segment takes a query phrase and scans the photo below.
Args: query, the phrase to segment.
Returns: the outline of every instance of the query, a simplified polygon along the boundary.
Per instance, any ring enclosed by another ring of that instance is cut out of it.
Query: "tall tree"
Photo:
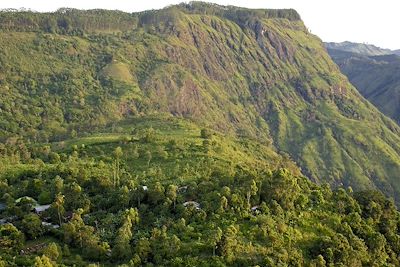
[[[114,167],[114,186],[119,186],[120,182],[120,160],[123,155],[123,152],[121,147],[119,145],[114,151],[113,153],[115,158]]]
[[[237,237],[238,229],[233,225],[229,225],[223,234],[220,243],[219,241],[218,250],[220,255],[226,258],[227,262],[232,262],[235,257],[235,252],[237,245]]]
[[[137,209],[132,208],[125,211],[122,217],[122,225],[118,230],[116,238],[114,247],[112,251],[112,256],[114,260],[118,260],[127,259],[132,256],[132,250],[130,242],[131,242],[133,235],[132,231],[132,227],[139,222],[139,215]]]
[[[257,195],[258,188],[256,183],[254,179],[250,180],[246,187],[247,187],[246,197],[247,201],[248,208],[249,207],[251,206],[250,199],[251,201],[251,196],[253,196]]]
[[[104,259],[105,256],[109,247],[106,242],[101,242],[99,237],[95,231],[94,227],[85,224],[81,216],[83,212],[83,209],[78,209],[77,213],[74,213],[70,221],[62,226],[62,231],[64,234],[64,241],[69,244],[71,244],[83,250],[83,254],[86,258],[94,260]]]
[[[212,245],[212,250],[213,256],[215,256],[216,250],[218,245],[221,240],[223,234],[222,230],[218,227],[215,229],[211,230],[209,234],[209,238],[208,243]]]
[[[39,216],[33,213],[28,213],[30,214],[25,215],[22,221],[22,229],[25,234],[31,239],[35,239],[43,234],[44,230],[42,226],[42,222]]]
[[[176,206],[177,193],[178,187],[175,185],[169,185],[166,192],[166,196],[173,202],[173,207],[175,210]]]
[[[59,192],[56,196],[55,200],[52,205],[57,211],[58,221],[60,226],[61,226],[63,219],[63,214],[65,213],[64,204],[64,195],[63,195],[60,193]]]

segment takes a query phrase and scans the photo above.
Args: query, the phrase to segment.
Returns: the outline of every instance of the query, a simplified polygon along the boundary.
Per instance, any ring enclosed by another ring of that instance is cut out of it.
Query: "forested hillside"
[[[350,81],[359,91],[364,97],[370,101],[380,110],[385,114],[390,117],[398,123],[400,122],[400,56],[394,54],[377,56],[369,56],[364,54],[352,53],[340,50],[328,49],[329,54],[338,65],[343,73],[348,76]]]
[[[54,13],[19,12],[11,10],[0,11],[0,197],[0,266],[238,266],[399,266],[399,214],[395,206],[400,202],[400,128],[361,96],[333,62],[319,39],[308,32],[296,10],[255,10],[193,2],[154,11],[129,14],[117,11],[62,9]]]
[[[318,186],[308,180],[288,158],[277,155],[272,148],[247,139],[230,138],[179,119],[163,117],[148,117],[140,119],[124,121],[113,128],[104,129],[103,133],[42,146],[30,146],[18,138],[1,147],[0,188],[3,203],[0,202],[0,263],[4,266],[259,266],[326,266],[335,264],[347,266],[376,265],[398,266],[399,262],[398,230],[400,218],[394,203],[375,191],[354,192],[349,188],[332,191],[328,186]]]

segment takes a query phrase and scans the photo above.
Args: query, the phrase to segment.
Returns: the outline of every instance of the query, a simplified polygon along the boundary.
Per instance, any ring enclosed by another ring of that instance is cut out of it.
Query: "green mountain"
[[[196,2],[170,7],[163,10],[129,14],[120,12],[64,10],[50,14],[2,12],[0,22],[2,31],[0,41],[1,57],[1,133],[3,139],[18,134],[34,142],[60,141],[71,135],[72,130],[90,133],[124,118],[155,114],[169,114],[190,119],[198,124],[229,134],[252,137],[266,143],[272,142],[277,149],[290,155],[313,181],[352,187],[356,190],[378,188],[397,200],[399,196],[400,147],[399,127],[380,113],[354,89],[330,58],[319,39],[308,32],[298,14],[292,10],[251,10],[232,7],[223,7]]]
[[[395,54],[378,56],[370,56],[362,54],[357,54],[339,50],[327,49],[332,58],[338,65],[343,73],[348,77],[350,81],[359,91],[364,97],[370,101],[382,112],[393,119],[398,123],[400,122],[400,76],[398,75],[400,72],[400,57]]]
[[[356,43],[345,41],[346,42],[337,43],[331,42],[325,43],[326,48],[332,50],[337,50],[361,54],[367,56],[376,56],[385,55],[396,54],[396,51],[393,51],[389,49],[385,49],[378,47],[374,45],[361,43]]]
[[[117,11],[62,9],[54,13],[1,11],[0,19],[0,266],[396,266],[400,265],[399,227],[400,215],[395,204],[400,202],[400,184],[397,179],[400,168],[400,128],[365,100],[340,72],[317,37],[309,33],[295,10],[255,10],[195,2],[153,11],[129,14]]]

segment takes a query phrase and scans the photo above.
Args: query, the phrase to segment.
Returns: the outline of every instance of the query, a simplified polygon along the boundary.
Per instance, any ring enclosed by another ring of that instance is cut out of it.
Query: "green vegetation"
[[[126,119],[157,114],[188,118],[201,126],[231,135],[254,138],[265,144],[273,143],[277,150],[289,154],[312,180],[319,183],[327,182],[333,186],[351,186],[356,190],[378,188],[399,203],[400,185],[397,179],[400,168],[400,129],[363,99],[339,71],[326,52],[320,40],[308,32],[294,10],[252,10],[194,2],[166,8],[162,10],[130,14],[114,11],[94,10],[90,11],[66,10],[43,14],[31,12],[0,12],[0,109],[0,141],[5,142],[19,135],[29,142],[67,141],[78,136],[91,138],[92,133],[99,133]],[[44,27],[47,20],[59,21],[53,31],[47,31]]]
[[[253,10],[194,2],[160,10],[129,14],[117,11],[63,9],[53,13],[0,11],[0,178],[0,266],[305,266],[399,266],[399,214],[394,203],[400,203],[400,184],[397,178],[400,171],[400,128],[361,97],[333,63],[319,39],[309,33],[294,10]]]
[[[361,94],[378,108],[382,112],[400,124],[400,108],[398,99],[400,90],[400,78],[398,75],[400,67],[400,56],[393,54],[395,51],[390,51],[383,55],[375,56],[371,56],[367,53],[362,53],[362,50],[358,53],[352,53],[339,49],[327,49],[332,58],[338,65],[343,73],[347,76],[352,84],[358,89]]]
[[[208,129],[201,129],[186,120],[152,117],[118,123],[119,133],[104,133],[93,139],[77,137],[68,143],[56,142],[45,145],[26,146],[21,138],[14,144],[7,144],[2,148],[0,184],[1,201],[7,205],[0,215],[6,221],[0,225],[0,255],[3,266],[98,266],[171,266],[286,266],[327,266],[331,265],[358,266],[363,265],[396,266],[400,263],[397,256],[400,252],[398,231],[400,216],[393,202],[386,199],[381,193],[373,191],[357,192],[341,189],[333,191],[327,186],[317,186],[301,175],[296,165],[287,158],[278,155],[270,148],[251,140],[230,138]],[[49,207],[40,212],[34,200]],[[151,153],[151,161],[147,159],[146,153]]]

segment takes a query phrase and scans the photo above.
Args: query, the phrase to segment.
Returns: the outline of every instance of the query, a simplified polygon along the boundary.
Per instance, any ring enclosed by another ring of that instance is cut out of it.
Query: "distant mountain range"
[[[373,56],[386,55],[395,54],[400,55],[400,49],[398,50],[383,49],[374,45],[361,43],[355,43],[346,41],[344,42],[339,43],[329,42],[325,43],[326,48],[332,50],[337,50],[355,53],[360,54],[367,56]]]
[[[344,74],[347,75],[352,84],[359,90],[361,94],[375,105],[384,113],[392,118],[398,123],[400,123],[400,55],[399,57],[400,50],[393,51],[370,45],[345,42],[343,43],[325,43],[328,52]]]

